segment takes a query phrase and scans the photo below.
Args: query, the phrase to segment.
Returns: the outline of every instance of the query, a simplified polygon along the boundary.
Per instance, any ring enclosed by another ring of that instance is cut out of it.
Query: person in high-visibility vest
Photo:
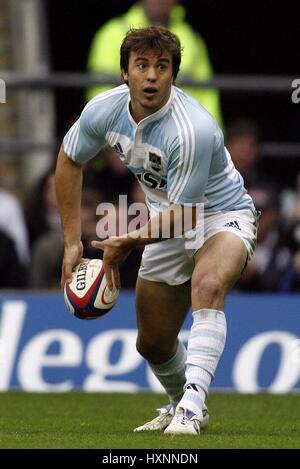
[[[181,76],[188,76],[196,80],[210,79],[214,73],[211,65],[207,48],[203,39],[185,20],[185,10],[183,6],[178,4],[176,0],[143,0],[133,5],[125,14],[108,21],[97,31],[92,41],[88,56],[87,70],[91,72],[102,72],[119,75],[119,60],[120,46],[125,33],[131,28],[148,26],[152,24],[160,24],[167,27],[179,37],[183,49],[181,67]],[[222,128],[223,122],[219,92],[215,89],[208,89],[197,87],[181,87],[188,93],[197,99],[214,117]],[[88,88],[85,99],[90,100],[98,93],[110,88],[110,84]]]

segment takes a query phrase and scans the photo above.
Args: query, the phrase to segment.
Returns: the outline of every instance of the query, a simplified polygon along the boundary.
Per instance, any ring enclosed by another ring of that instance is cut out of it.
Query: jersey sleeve
[[[214,150],[215,140],[215,133],[212,126],[208,126],[179,139],[177,145],[172,152],[169,158],[167,181],[168,201],[172,203],[181,205],[186,204],[196,204],[204,202],[204,196],[209,175],[212,158]]]
[[[68,157],[79,164],[83,164],[98,154],[100,150],[105,144],[105,131],[103,128],[103,122],[101,125],[101,116],[96,120],[93,105],[88,105],[84,110],[79,118],[68,131],[63,140],[64,150]]]

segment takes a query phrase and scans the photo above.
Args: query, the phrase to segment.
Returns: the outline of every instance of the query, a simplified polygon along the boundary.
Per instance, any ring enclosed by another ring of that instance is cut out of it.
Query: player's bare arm
[[[56,190],[62,225],[64,240],[64,254],[62,268],[61,287],[64,287],[65,282],[70,282],[72,278],[72,268],[82,260],[83,248],[81,241],[81,224],[80,209],[81,199],[82,177],[82,168],[71,160],[66,154],[62,145],[59,153],[57,163],[55,177]]]
[[[118,267],[126,258],[129,254],[131,250],[138,246],[151,244],[165,240],[167,235],[168,238],[173,238],[184,233],[184,232],[194,228],[196,221],[197,207],[184,207],[180,205],[172,204],[168,209],[149,220],[148,223],[139,229],[119,237],[115,236],[103,241],[92,241],[93,247],[104,250],[103,263],[105,273],[109,288],[113,289],[112,273],[117,288],[121,288],[120,277]]]

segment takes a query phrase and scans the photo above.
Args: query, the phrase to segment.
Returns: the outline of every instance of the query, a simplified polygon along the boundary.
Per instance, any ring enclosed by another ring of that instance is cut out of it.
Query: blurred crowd
[[[266,172],[259,151],[259,145],[262,137],[256,123],[242,117],[224,126],[218,90],[190,87],[185,90],[196,97],[214,116],[224,131],[226,144],[235,165],[244,178],[246,187],[253,199],[256,207],[261,212],[256,251],[235,287],[239,291],[272,292],[291,292],[300,291],[300,171],[294,187],[282,188],[279,181]],[[54,182],[55,160],[52,165],[28,191],[23,200],[3,188],[0,191],[0,288],[33,288],[44,289],[59,288],[61,263],[63,254],[63,243]],[[111,74],[119,74],[119,46],[128,28],[157,23],[167,26],[180,37],[183,48],[181,73],[197,80],[212,78],[213,71],[207,48],[203,39],[185,20],[184,7],[175,0],[143,0],[133,5],[129,10],[119,17],[111,19],[96,32],[88,54],[87,71],[92,72],[100,71]],[[136,179],[120,161],[117,154],[110,148],[104,148],[98,157],[89,162],[84,168],[84,179],[81,214],[84,257],[101,258],[103,253],[91,247],[91,240],[97,238],[96,230],[100,217],[97,213],[97,207],[102,202],[110,202],[120,217],[119,194],[127,194],[128,203],[144,202],[144,196]],[[122,288],[134,288],[143,250],[139,248],[134,250],[121,266]],[[87,100],[106,88],[89,88],[86,93]]]

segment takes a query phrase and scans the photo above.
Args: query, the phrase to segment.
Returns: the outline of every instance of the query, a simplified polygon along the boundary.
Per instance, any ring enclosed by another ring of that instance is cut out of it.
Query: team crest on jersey
[[[150,167],[155,171],[160,171],[162,168],[162,160],[161,156],[156,155],[155,153],[149,152],[149,159]]]

